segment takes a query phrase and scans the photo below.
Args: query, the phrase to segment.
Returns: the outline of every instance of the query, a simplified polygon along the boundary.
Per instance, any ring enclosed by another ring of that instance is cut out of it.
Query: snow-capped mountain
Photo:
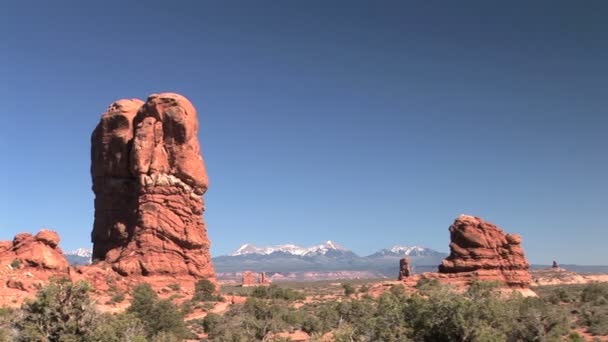
[[[92,253],[92,248],[79,248],[72,251],[65,252],[64,254],[66,258],[71,265],[85,265],[91,263]]]
[[[332,241],[328,241],[322,244],[309,247],[304,247],[292,244],[273,245],[273,246],[258,247],[252,244],[245,244],[241,246],[236,250],[228,255],[231,256],[238,256],[251,254],[264,255],[269,255],[275,253],[281,253],[290,254],[296,256],[302,256],[325,255],[330,251],[349,252],[349,250]]]
[[[65,252],[65,255],[75,255],[75,256],[91,258],[92,256],[92,249],[90,248],[78,248],[78,249],[71,251]]]
[[[368,257],[400,256],[401,257],[406,256],[410,257],[427,256],[442,256],[445,254],[426,247],[416,246],[402,246],[396,245],[388,249],[382,249]]]
[[[390,277],[396,277],[399,265],[399,259],[405,256],[410,257],[413,266],[420,272],[436,270],[437,266],[446,255],[428,248],[419,246],[395,246],[381,250],[369,256],[361,257],[344,247],[332,241],[328,241],[321,244],[308,247],[291,244],[283,244],[268,246],[258,246],[248,243],[241,246],[230,254],[213,258],[214,267],[218,273],[232,273],[247,270],[259,272],[294,272],[300,274],[315,272],[358,272],[362,271],[386,275]]]

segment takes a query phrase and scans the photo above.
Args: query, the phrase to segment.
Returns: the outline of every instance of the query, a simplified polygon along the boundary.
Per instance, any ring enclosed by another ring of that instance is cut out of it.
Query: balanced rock
[[[202,197],[208,186],[208,179],[197,136],[198,128],[197,112],[191,103],[183,96],[172,93],[153,94],[144,102],[136,99],[120,100],[112,104],[103,115],[92,136],[92,164],[91,169],[95,199],[95,220],[92,235],[94,261],[104,261],[110,264],[114,270],[123,275],[186,275],[214,279],[214,272],[209,251],[210,245],[202,215],[205,207]]]
[[[515,234],[506,234],[494,224],[485,221],[478,217],[462,215],[450,226],[450,254],[439,267],[439,274],[454,275],[458,277],[482,280],[495,280],[516,287],[527,287],[531,281],[531,277],[528,271],[529,264],[525,257],[521,244],[522,240],[520,236]]]
[[[28,267],[45,269],[65,272],[69,269],[69,264],[58,245],[60,240],[57,233],[43,228],[38,234],[34,235],[27,233],[21,233],[15,236],[14,241],[0,241],[0,265],[10,265],[16,260],[20,267]]]

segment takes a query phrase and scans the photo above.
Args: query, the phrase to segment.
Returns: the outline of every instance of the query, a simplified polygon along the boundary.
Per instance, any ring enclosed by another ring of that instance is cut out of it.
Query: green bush
[[[160,334],[163,336],[174,336],[183,339],[188,337],[192,334],[186,329],[183,314],[176,305],[167,300],[159,300],[158,296],[150,286],[149,284],[144,283],[135,287],[132,294],[133,298],[130,306],[126,312],[132,314],[144,323],[148,337],[151,338]]]
[[[608,307],[587,306],[583,308],[581,316],[583,324],[588,327],[590,333],[594,335],[608,335]]]
[[[73,283],[67,280],[55,280],[38,292],[35,299],[26,301],[22,306],[23,318],[15,324],[19,334],[16,341],[86,341],[95,326],[95,322],[99,314],[94,308],[88,294],[91,286],[85,282]]]
[[[581,294],[581,300],[586,303],[593,303],[599,305],[608,303],[608,283],[592,283],[587,285],[586,285]]]
[[[206,279],[198,281],[195,285],[195,293],[191,301],[197,302],[206,301],[223,301],[223,297],[216,295],[216,287],[214,283]]]
[[[133,314],[125,313],[115,315],[107,314],[102,315],[98,320],[92,333],[88,336],[87,341],[96,342],[121,342],[125,341],[138,342],[147,342],[146,334],[147,335],[145,326],[142,321]]]
[[[121,303],[122,302],[125,300],[125,294],[123,293],[119,293],[114,295],[113,295],[108,303],[109,304]]]
[[[10,263],[11,268],[15,269],[19,269],[21,265],[21,261],[18,259],[14,259],[11,263],[11,265]]]
[[[6,307],[0,307],[0,342],[8,341],[12,341],[14,336],[13,337],[12,327],[15,321],[16,310]]]
[[[233,305],[228,312],[221,316],[212,314],[206,316],[202,324],[210,339],[214,341],[258,341],[266,339],[272,334],[284,331],[288,331],[301,328],[304,318],[302,312],[291,307],[283,300],[254,298],[250,298],[242,305]]]
[[[174,284],[169,284],[167,287],[174,291],[177,291],[181,289],[181,285],[177,283],[172,283]]]
[[[343,282],[342,287],[344,291],[344,295],[346,296],[350,296],[355,293],[355,290],[351,283],[344,283]]]
[[[287,288],[283,288],[274,284],[269,286],[259,286],[254,288],[251,293],[251,297],[263,299],[280,299],[288,301],[302,300],[305,299],[305,295],[300,292]]]

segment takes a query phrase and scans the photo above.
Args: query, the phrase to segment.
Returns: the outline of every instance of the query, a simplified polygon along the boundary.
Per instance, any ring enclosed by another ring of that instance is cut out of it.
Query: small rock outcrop
[[[531,281],[531,277],[528,271],[529,264],[525,257],[521,244],[522,240],[520,236],[515,234],[506,234],[494,224],[485,221],[478,217],[462,215],[450,226],[450,254],[439,267],[439,274],[455,275],[459,277],[483,280],[496,280],[513,287],[527,287]]]
[[[37,268],[62,272],[67,272],[69,267],[69,263],[58,246],[60,239],[57,233],[51,230],[43,229],[38,234],[34,235],[27,233],[21,233],[15,236],[14,241],[0,241],[0,265],[13,265],[20,268]]]
[[[187,275],[199,278],[215,279],[209,251],[210,244],[205,223],[202,217],[205,207],[202,197],[208,186],[208,179],[197,136],[198,128],[197,112],[191,103],[183,96],[172,93],[150,95],[146,102],[135,99],[120,100],[112,104],[103,115],[92,136],[92,164],[91,169],[95,199],[95,220],[92,235],[94,261],[104,261],[110,264],[115,271],[123,275]]]
[[[266,273],[264,272],[257,273],[257,274],[250,271],[245,271],[242,275],[242,285],[243,287],[254,286],[260,286],[269,285],[271,284],[271,280],[267,278]]]
[[[411,270],[410,260],[408,257],[400,259],[399,275],[398,279],[400,280],[404,280],[406,278],[410,277],[412,273]]]

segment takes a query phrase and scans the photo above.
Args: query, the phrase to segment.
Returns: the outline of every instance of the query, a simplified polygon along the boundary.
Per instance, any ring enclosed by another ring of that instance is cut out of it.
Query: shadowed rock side
[[[529,264],[525,257],[521,244],[522,238],[516,234],[506,234],[494,224],[485,221],[480,218],[461,214],[450,227],[450,254],[439,267],[439,274],[456,275],[465,279],[469,277],[482,280],[496,280],[511,286],[527,287],[532,282],[528,270]]]
[[[209,252],[210,245],[205,224],[202,218],[204,203],[202,197],[208,186],[208,179],[197,136],[198,126],[197,113],[191,103],[183,96],[171,93],[153,94],[144,102],[134,99],[117,101],[109,107],[92,135],[92,166],[93,190],[95,194],[95,220],[92,235],[94,261],[104,260],[112,265],[113,269],[123,275],[188,275],[214,279],[214,272]]]

